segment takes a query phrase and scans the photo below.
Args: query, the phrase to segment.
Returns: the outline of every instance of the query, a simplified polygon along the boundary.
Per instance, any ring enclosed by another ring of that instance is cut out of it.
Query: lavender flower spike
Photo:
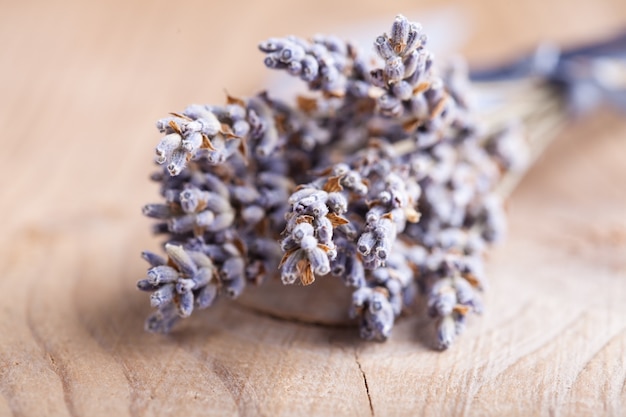
[[[212,281],[216,271],[211,260],[204,253],[187,251],[181,246],[166,244],[165,249],[168,256],[167,261],[148,255],[155,264],[148,270],[147,278],[138,283],[138,289],[152,292],[150,299],[152,307],[159,309],[146,321],[146,329],[150,331],[167,332],[175,321],[175,313],[180,317],[188,317],[194,309],[194,305],[200,308],[206,308],[211,302],[207,304],[206,295],[207,291],[216,291],[212,287],[216,288],[216,283]]]

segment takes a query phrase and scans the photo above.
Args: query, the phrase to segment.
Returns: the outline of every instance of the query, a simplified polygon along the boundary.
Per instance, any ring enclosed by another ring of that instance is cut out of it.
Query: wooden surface
[[[147,335],[142,329],[149,307],[146,295],[135,291],[135,283],[146,271],[138,252],[158,246],[139,210],[144,203],[158,200],[156,187],[148,183],[153,147],[159,137],[152,124],[158,117],[194,102],[221,102],[223,87],[238,95],[252,94],[266,76],[254,44],[264,37],[294,33],[303,36],[348,25],[352,21],[390,20],[398,11],[415,18],[447,9],[470,21],[462,50],[475,61],[510,56],[544,38],[566,43],[606,34],[626,24],[626,3],[620,0],[502,2],[498,0],[452,3],[438,1],[385,3],[318,1],[296,6],[291,1],[238,2],[115,2],[4,2],[0,8],[0,177],[1,240],[0,244],[0,416],[289,415],[326,416],[370,415],[569,416],[626,415],[626,123],[622,117],[605,109],[568,127],[523,182],[509,203],[510,237],[491,254],[488,265],[491,280],[484,317],[472,318],[467,331],[447,353],[434,352],[428,343],[433,328],[418,317],[400,320],[390,341],[384,344],[361,343],[354,329],[301,323],[279,312],[258,315],[250,305],[225,302],[185,322],[170,336]]]

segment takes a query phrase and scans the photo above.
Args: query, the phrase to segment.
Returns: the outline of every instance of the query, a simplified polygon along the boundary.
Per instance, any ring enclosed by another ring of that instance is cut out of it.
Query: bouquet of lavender
[[[436,322],[439,348],[447,348],[464,327],[467,316],[481,311],[480,292],[485,284],[483,261],[485,251],[505,234],[505,224],[502,203],[506,181],[528,164],[525,139],[500,121],[508,119],[503,114],[482,122],[470,102],[466,69],[460,63],[437,68],[421,26],[398,15],[389,32],[374,39],[376,59],[357,50],[356,46],[333,37],[317,36],[310,40],[293,37],[266,40],[259,45],[268,68],[282,70],[306,83],[310,93],[285,103],[264,92],[245,100],[228,96],[225,106],[193,105],[156,122],[163,136],[156,148],[156,162],[164,166],[151,179],[160,183],[163,202],[145,205],[143,214],[158,220],[154,231],[166,235],[165,257],[146,251],[142,256],[151,265],[146,278],[137,283],[140,290],[150,292],[151,305],[156,309],[146,322],[147,331],[168,332],[176,321],[211,305],[217,297],[237,298],[249,283],[259,284],[278,275],[284,284],[310,285],[317,279],[338,279],[353,289],[352,304],[348,307],[364,339],[382,341],[389,338],[395,319],[420,296],[426,299],[428,313]],[[527,105],[528,114],[546,114],[547,105],[562,107],[553,88],[537,100],[546,106]]]

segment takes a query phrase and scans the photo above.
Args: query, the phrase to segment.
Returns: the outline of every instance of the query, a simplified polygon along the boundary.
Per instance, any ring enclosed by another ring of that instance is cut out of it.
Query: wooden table
[[[512,56],[546,38],[568,44],[610,33],[626,24],[626,3],[620,0],[502,2],[498,0],[454,3],[428,0],[416,7],[414,2],[315,1],[300,5],[284,0],[253,2],[77,1],[5,2],[0,9],[0,158],[2,231],[0,257],[0,415],[33,416],[215,415],[314,416],[373,415],[571,416],[626,415],[626,123],[623,116],[604,109],[568,127],[521,184],[509,202],[510,237],[490,255],[488,266],[491,284],[486,296],[486,315],[472,319],[469,328],[450,350],[440,354],[427,344],[432,326],[420,317],[400,320],[390,341],[384,344],[360,342],[354,329],[315,325],[255,312],[249,305],[225,302],[184,322],[171,336],[147,335],[142,329],[149,307],[146,295],[135,291],[135,282],[146,273],[139,251],[159,246],[148,233],[150,221],[139,215],[142,204],[158,200],[156,186],[147,182],[158,134],[152,124],[160,117],[194,102],[222,102],[224,86],[237,95],[253,94],[265,76],[255,42],[268,36],[293,33],[304,36],[371,19],[391,20],[398,11],[413,17],[450,10],[468,21],[469,34],[462,50],[474,61]]]

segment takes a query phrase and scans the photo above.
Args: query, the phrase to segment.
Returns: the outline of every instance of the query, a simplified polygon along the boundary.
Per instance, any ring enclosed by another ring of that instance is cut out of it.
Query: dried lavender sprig
[[[286,70],[290,75],[300,77],[312,91],[319,90],[333,97],[344,97],[347,91],[356,88],[352,85],[365,76],[362,70],[364,64],[358,60],[358,53],[353,45],[332,36],[317,35],[310,41],[292,36],[281,38],[272,38],[260,43],[259,48],[266,56],[264,62],[267,68]]]
[[[146,329],[153,332],[169,332],[178,317],[188,317],[193,312],[194,308],[203,309],[211,305],[217,296],[218,288],[215,278],[216,271],[212,260],[201,252],[187,251],[181,246],[166,244],[165,250],[168,257],[167,260],[149,252],[144,252],[144,257],[151,265],[146,278],[137,283],[139,289],[152,292],[150,298],[152,307],[158,308],[156,312],[151,315],[146,322]]]

